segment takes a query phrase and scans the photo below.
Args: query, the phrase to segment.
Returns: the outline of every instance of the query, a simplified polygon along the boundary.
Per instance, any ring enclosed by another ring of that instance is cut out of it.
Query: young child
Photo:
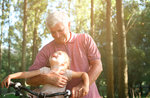
[[[87,96],[87,94],[89,90],[89,78],[87,73],[85,72],[76,72],[69,70],[70,64],[70,60],[68,56],[65,52],[61,51],[58,51],[54,53],[49,59],[50,64],[50,68],[46,67],[43,67],[38,70],[31,71],[25,72],[19,72],[12,74],[9,75],[1,82],[3,88],[4,86],[8,88],[10,83],[11,79],[17,79],[26,78],[30,78],[37,75],[50,73],[51,72],[55,72],[59,74],[62,71],[66,72],[64,74],[67,78],[68,76],[68,80],[71,80],[73,78],[82,78],[83,82],[83,85],[81,89],[82,89],[84,97],[86,94]],[[55,86],[50,84],[45,84],[47,85],[44,85],[40,91],[40,92],[48,94],[59,92],[64,92],[66,87],[63,88]],[[58,96],[57,98],[62,98],[62,96]]]

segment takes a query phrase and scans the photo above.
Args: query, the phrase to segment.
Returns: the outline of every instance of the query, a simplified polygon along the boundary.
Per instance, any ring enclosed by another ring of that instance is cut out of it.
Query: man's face
[[[67,26],[65,26],[65,25],[61,23],[57,23],[56,25],[50,28],[51,33],[54,39],[57,43],[63,43],[63,44],[67,42],[69,40],[70,36],[70,24],[69,22]]]

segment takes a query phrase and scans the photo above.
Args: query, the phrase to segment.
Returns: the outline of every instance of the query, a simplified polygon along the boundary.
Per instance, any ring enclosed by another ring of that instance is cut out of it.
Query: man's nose
[[[59,32],[55,32],[55,37],[57,38],[61,37],[60,36]]]

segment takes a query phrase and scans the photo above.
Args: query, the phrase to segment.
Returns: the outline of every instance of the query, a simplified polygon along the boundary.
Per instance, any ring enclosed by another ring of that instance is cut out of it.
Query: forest
[[[90,34],[96,43],[99,50],[101,54],[101,58],[103,66],[103,71],[96,81],[97,86],[100,94],[103,98],[150,98],[150,33],[150,0],[0,0],[0,82],[9,74],[17,72],[22,71],[28,70],[29,66],[31,66],[38,52],[42,47],[48,43],[53,40],[49,32],[46,27],[45,22],[47,14],[50,12],[58,10],[65,11],[70,16],[71,22],[71,31],[77,33],[86,33]],[[0,97],[4,94],[11,91],[0,87]],[[21,81],[19,80],[13,80],[16,81]]]

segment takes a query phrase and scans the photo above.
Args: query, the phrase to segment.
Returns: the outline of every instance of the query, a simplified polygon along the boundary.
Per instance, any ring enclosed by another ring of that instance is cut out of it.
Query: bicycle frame
[[[10,87],[13,87],[15,90],[15,96],[20,96],[21,92],[20,94],[21,91],[25,91],[33,95],[37,96],[37,98],[44,98],[58,96],[63,95],[64,97],[65,98],[69,98],[69,97],[71,94],[70,90],[66,90],[65,92],[59,92],[51,94],[40,93],[34,92],[27,88],[22,86],[21,83],[17,82],[16,83],[12,82],[10,83]]]

